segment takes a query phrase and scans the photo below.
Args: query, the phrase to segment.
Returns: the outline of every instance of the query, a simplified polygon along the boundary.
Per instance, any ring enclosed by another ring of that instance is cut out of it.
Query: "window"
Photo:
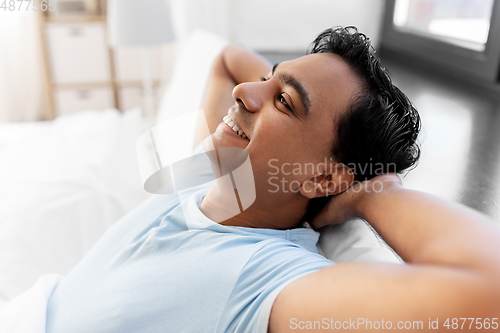
[[[500,0],[388,0],[387,5],[382,44],[382,48],[414,58],[426,61],[446,70],[461,74],[469,75],[477,79],[489,82],[497,82],[499,78],[500,60]]]

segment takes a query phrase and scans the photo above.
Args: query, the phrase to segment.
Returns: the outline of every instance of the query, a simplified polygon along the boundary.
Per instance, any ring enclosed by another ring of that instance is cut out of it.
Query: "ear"
[[[326,170],[321,174],[317,174],[303,183],[300,188],[300,193],[304,196],[310,199],[321,197],[336,195],[345,191],[351,186],[354,180],[354,173],[349,167],[341,163],[330,164],[330,170]]]

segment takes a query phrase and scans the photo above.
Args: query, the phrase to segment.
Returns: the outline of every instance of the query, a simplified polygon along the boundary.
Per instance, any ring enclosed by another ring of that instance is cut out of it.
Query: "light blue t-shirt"
[[[320,233],[306,228],[278,230],[223,226],[208,219],[198,208],[211,183],[195,188],[187,195],[188,199],[181,204],[177,196],[160,195],[154,196],[112,226],[84,258],[59,285],[49,300],[47,308],[47,333],[149,332],[266,332],[271,309],[276,297],[285,286],[300,277],[334,263],[317,254],[316,245]]]

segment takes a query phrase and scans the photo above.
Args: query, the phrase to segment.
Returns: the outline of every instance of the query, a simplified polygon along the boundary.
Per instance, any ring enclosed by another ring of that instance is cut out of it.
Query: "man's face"
[[[325,53],[308,55],[294,60],[281,63],[261,82],[252,82],[240,84],[233,89],[233,97],[236,103],[227,113],[251,140],[243,139],[237,135],[223,121],[212,136],[216,146],[240,147],[246,149],[250,157],[256,183],[257,195],[275,191],[277,185],[269,181],[270,176],[278,177],[279,192],[297,190],[298,186],[315,175],[317,168],[307,167],[306,163],[318,165],[331,156],[330,150],[333,144],[337,119],[347,110],[352,99],[361,89],[360,79],[338,55]]]

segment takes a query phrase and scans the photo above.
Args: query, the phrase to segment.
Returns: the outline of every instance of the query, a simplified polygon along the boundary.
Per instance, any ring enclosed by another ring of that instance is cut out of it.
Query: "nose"
[[[232,95],[234,100],[238,103],[243,105],[248,111],[253,112],[258,112],[262,107],[264,103],[269,97],[268,95],[272,94],[266,85],[266,82],[248,82],[237,85],[233,90]]]

